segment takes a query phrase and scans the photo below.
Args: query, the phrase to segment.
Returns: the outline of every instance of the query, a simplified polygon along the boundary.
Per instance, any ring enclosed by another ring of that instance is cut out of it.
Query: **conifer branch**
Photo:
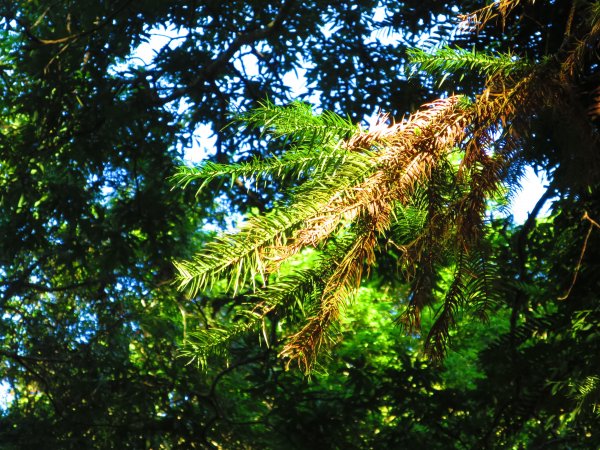
[[[416,50],[410,53],[414,63],[432,73],[440,75],[465,69],[487,75],[486,88],[472,100],[460,95],[436,100],[397,124],[384,115],[367,131],[332,113],[314,114],[309,106],[299,102],[283,108],[267,103],[238,117],[249,126],[260,128],[290,148],[283,156],[226,166],[211,164],[181,171],[176,181],[183,185],[199,180],[202,186],[221,175],[257,179],[272,177],[292,177],[300,183],[289,192],[289,198],[265,215],[251,219],[237,233],[224,235],[207,245],[192,261],[179,263],[180,285],[192,295],[222,279],[234,293],[252,284],[256,301],[255,306],[246,310],[243,322],[225,333],[218,329],[205,342],[211,350],[213,342],[219,345],[262,322],[267,314],[285,313],[291,299],[300,304],[309,297],[315,305],[305,323],[289,339],[279,354],[308,371],[328,337],[328,329],[340,319],[344,306],[374,262],[379,239],[384,236],[402,252],[401,262],[414,276],[413,291],[403,320],[412,333],[420,330],[420,314],[434,288],[433,274],[437,266],[456,254],[453,280],[424,346],[431,358],[443,356],[459,308],[469,308],[477,316],[485,320],[487,309],[495,303],[489,287],[494,284],[493,263],[479,252],[487,201],[499,194],[503,180],[517,172],[521,164],[520,153],[528,138],[529,120],[541,111],[568,110],[571,97],[564,92],[579,69],[579,64],[594,48],[600,34],[596,18],[590,22],[582,44],[574,47],[570,52],[532,64],[515,58],[510,54],[489,54],[446,48],[430,55]],[[274,274],[284,262],[308,246],[322,251],[322,284],[294,293],[294,283],[280,282],[261,288],[255,285],[256,280]],[[504,18],[521,2],[503,0],[481,10],[478,21],[487,22],[498,12]],[[342,237],[343,245],[334,243]]]
[[[238,178],[258,184],[259,180],[270,177],[282,180],[289,178],[296,180],[315,176],[322,177],[335,176],[337,170],[346,164],[363,165],[370,163],[368,157],[360,153],[350,152],[346,149],[333,146],[329,148],[300,147],[291,149],[280,157],[276,156],[265,159],[254,158],[250,161],[233,164],[220,164],[207,161],[196,167],[184,166],[179,167],[176,174],[171,178],[175,187],[187,188],[192,182],[201,182],[196,191],[198,195],[211,181],[224,177],[230,177],[233,181]]]
[[[448,76],[460,74],[460,80],[467,73],[476,72],[490,77],[498,74],[507,77],[526,69],[529,65],[526,61],[515,58],[513,54],[488,53],[480,51],[463,49],[459,47],[452,48],[444,47],[437,50],[433,53],[429,53],[417,48],[407,49],[409,61],[416,69],[438,77],[440,86]]]
[[[314,114],[312,106],[306,102],[295,101],[286,106],[276,106],[267,100],[260,103],[258,107],[236,116],[234,120],[245,124],[251,128],[261,128],[263,133],[278,137],[283,137],[294,142],[298,146],[307,145],[313,147],[320,144],[336,143],[357,132],[359,128],[350,121],[330,111],[326,111],[321,114]]]

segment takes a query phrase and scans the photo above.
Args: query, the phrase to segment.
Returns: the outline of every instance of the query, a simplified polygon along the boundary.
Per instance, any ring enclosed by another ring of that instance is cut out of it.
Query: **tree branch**
[[[565,295],[558,298],[558,300],[566,300],[569,296],[577,280],[587,248],[588,241],[590,237],[594,227],[600,228],[600,224],[594,220],[588,215],[587,211],[585,211],[582,220],[586,220],[590,222],[590,223],[582,248],[578,262],[574,271],[573,278],[571,283]]]
[[[47,13],[48,9],[43,13],[33,26],[28,26],[21,20],[15,17],[13,18],[23,29],[25,35],[35,42],[42,45],[53,45],[67,43],[92,34],[96,32],[111,22],[113,18],[126,8],[130,4],[132,3],[132,0],[126,0],[122,5],[106,16],[106,19],[90,29],[68,35],[60,38],[52,39],[47,39],[41,38],[33,34],[32,29],[38,25],[41,20]],[[67,30],[68,32],[70,27],[69,26]]]
[[[526,266],[527,256],[526,254],[529,236],[535,225],[537,217],[545,203],[555,195],[555,185],[553,181],[544,193],[539,199],[532,210],[529,214],[519,233],[517,240],[517,249],[516,249],[519,272],[519,281],[524,282],[528,279]],[[523,301],[523,293],[520,289],[516,295],[511,316],[511,333],[513,333],[516,326],[516,322],[521,305]]]
[[[47,378],[32,367],[28,362],[46,362],[50,360],[46,358],[41,358],[18,355],[18,354],[5,351],[0,349],[0,355],[4,356],[15,361],[19,364],[44,386],[44,393],[48,398],[52,404],[56,412],[60,416],[62,416],[62,410],[57,402],[51,393],[51,385]]]
[[[54,287],[50,287],[38,284],[24,282],[18,285],[24,288],[28,288],[40,292],[50,293],[67,291],[96,284],[102,282],[99,280],[90,280],[84,282],[74,283],[66,285]]]
[[[0,355],[10,359],[12,359],[20,363],[23,361],[42,362],[50,362],[61,363],[68,362],[68,360],[62,358],[40,357],[34,356],[22,355],[4,350],[0,349]]]

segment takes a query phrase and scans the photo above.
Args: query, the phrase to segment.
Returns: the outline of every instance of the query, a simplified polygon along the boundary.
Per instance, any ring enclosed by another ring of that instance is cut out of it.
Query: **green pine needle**
[[[327,111],[319,115],[315,115],[310,104],[304,102],[296,101],[286,106],[276,106],[267,100],[260,103],[260,106],[235,117],[236,121],[241,122],[252,128],[262,128],[264,133],[294,141],[298,145],[307,145],[312,146],[329,143],[336,143],[358,131],[358,126],[353,124],[350,120],[342,117],[332,112]]]
[[[255,183],[270,176],[279,180],[307,178],[317,176],[322,178],[334,176],[341,166],[348,164],[368,164],[369,159],[368,155],[349,151],[340,147],[328,145],[320,147],[294,147],[280,157],[275,156],[265,159],[254,158],[250,161],[233,164],[219,164],[208,161],[197,167],[181,166],[172,178],[175,185],[185,188],[192,182],[200,182],[197,192],[198,195],[209,183],[218,178],[229,177],[233,180],[241,178],[254,181]]]
[[[526,60],[516,58],[510,53],[505,54],[476,51],[474,47],[472,50],[458,48],[443,47],[432,53],[428,53],[420,49],[414,48],[406,50],[411,65],[417,70],[423,71],[440,79],[440,86],[448,76],[459,74],[461,79],[468,72],[474,72],[488,76],[500,74],[506,77],[522,70],[529,66]]]

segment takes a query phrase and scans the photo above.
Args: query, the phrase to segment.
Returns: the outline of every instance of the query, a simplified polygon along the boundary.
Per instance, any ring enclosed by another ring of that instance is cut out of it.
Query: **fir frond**
[[[326,111],[319,115],[314,113],[311,105],[305,102],[295,101],[286,106],[277,106],[267,100],[258,107],[236,116],[235,120],[253,128],[262,128],[264,133],[277,137],[283,137],[294,142],[298,145],[303,145],[307,144],[312,147],[317,143],[335,143],[355,133],[359,128],[350,121],[330,111]]]
[[[210,358],[226,356],[232,341],[254,330],[255,324],[254,320],[233,327],[225,328],[212,327],[205,329],[201,329],[189,332],[183,345],[179,352],[180,356],[189,360],[189,364],[195,362],[203,369],[206,369]]]
[[[206,368],[209,358],[226,356],[232,343],[250,333],[265,330],[265,322],[268,316],[276,311],[281,314],[288,310],[298,307],[303,310],[307,309],[308,303],[316,303],[320,297],[324,288],[323,279],[325,271],[329,270],[327,266],[323,265],[319,268],[300,271],[281,278],[250,295],[248,300],[254,300],[254,303],[245,303],[239,308],[231,321],[232,325],[225,327],[212,327],[198,330],[189,333],[180,352],[181,356],[187,358],[192,362],[196,361],[200,367]],[[269,345],[267,336],[263,333],[266,345]]]
[[[480,320],[486,321],[490,311],[502,302],[503,296],[502,281],[498,273],[498,267],[493,258],[481,251],[474,251],[467,259],[465,265],[465,270],[466,276],[464,282],[464,289],[463,294],[465,302],[467,308],[474,316]]]
[[[435,359],[443,358],[447,350],[451,330],[460,309],[466,311],[479,320],[486,321],[491,310],[503,301],[503,293],[500,287],[501,283],[497,273],[497,268],[493,260],[480,249],[475,249],[468,252],[459,250],[453,276],[453,281],[445,296],[443,304],[427,336],[425,346],[425,353]]]
[[[290,337],[280,354],[281,357],[288,359],[288,365],[293,361],[297,362],[300,368],[308,372],[314,363],[321,347],[327,340],[327,331],[331,324],[338,321],[344,305],[347,301],[356,291],[360,285],[364,268],[374,264],[375,260],[374,251],[376,243],[376,230],[372,228],[359,234],[353,242],[351,247],[344,256],[328,279],[324,289],[318,313],[309,318],[306,324],[302,329]]]
[[[592,411],[597,415],[600,416],[600,376],[594,375],[585,377],[583,381],[575,383],[571,383],[571,390],[574,392],[573,397],[577,400],[578,404],[574,412],[575,415],[581,413],[585,406],[589,406]]]
[[[368,155],[356,152],[351,152],[336,145],[325,145],[317,147],[294,147],[279,157],[275,156],[264,159],[254,158],[250,161],[231,164],[220,164],[207,161],[196,167],[182,166],[178,168],[177,172],[171,179],[175,185],[185,188],[192,182],[200,182],[197,192],[198,195],[209,183],[218,178],[230,177],[232,181],[239,178],[256,183],[263,178],[270,177],[282,180],[290,178],[296,180],[302,178],[335,176],[339,168],[347,164],[356,166],[368,164],[370,160]]]
[[[426,225],[427,216],[427,212],[424,207],[397,205],[393,212],[394,216],[392,229],[394,244],[399,247],[406,247],[411,245],[422,233]]]
[[[483,74],[489,77],[499,74],[506,77],[525,70],[529,65],[525,60],[515,58],[512,54],[491,53],[479,51],[463,49],[459,47],[444,47],[437,50],[433,53],[428,53],[420,49],[414,48],[407,50],[410,64],[416,69],[438,77],[440,86],[449,75],[458,75],[462,78],[466,72]]]
[[[450,334],[450,329],[454,324],[460,308],[464,303],[464,264],[465,256],[463,252],[460,252],[456,266],[453,281],[445,296],[442,307],[438,313],[425,341],[424,352],[434,359],[441,359],[445,355]]]
[[[600,42],[600,7],[598,2],[593,2],[586,8],[581,11],[587,29],[585,35],[577,40],[572,44],[573,48],[568,53],[561,64],[561,78],[565,81],[574,77],[582,70],[586,58],[592,55],[597,56],[598,45]]]
[[[264,283],[267,273],[267,262],[264,257],[263,249],[272,246],[280,246],[286,241],[286,233],[303,222],[308,217],[317,214],[319,210],[318,193],[314,197],[296,203],[294,209],[278,209],[259,217],[252,217],[238,232],[222,234],[209,243],[189,261],[175,262],[178,275],[179,288],[186,291],[191,298],[200,291],[211,287],[219,280],[223,279],[227,280],[226,290],[236,293],[249,283],[255,284],[258,276]]]
[[[341,147],[340,143],[347,137],[358,132],[360,128],[337,114],[327,111],[319,115],[313,114],[311,105],[301,102],[294,102],[287,106],[277,106],[266,100],[257,108],[236,116],[235,120],[251,127],[263,127],[264,133],[279,137],[284,136],[294,144],[281,156],[274,156],[265,159],[255,158],[249,161],[232,164],[220,164],[207,161],[196,167],[182,165],[171,179],[175,186],[186,188],[190,183],[199,181],[198,193],[216,178],[229,177],[233,180],[241,178],[258,182],[259,178],[270,176],[282,180],[286,178],[298,179],[302,177],[325,176],[333,174],[337,168],[352,159],[363,164],[369,159],[368,148],[364,149]]]

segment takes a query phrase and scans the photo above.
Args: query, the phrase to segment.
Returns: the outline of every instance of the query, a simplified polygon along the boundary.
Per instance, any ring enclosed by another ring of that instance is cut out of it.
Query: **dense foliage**
[[[585,0],[470,2],[319,1],[34,1],[1,2],[0,111],[0,449],[50,448],[594,448],[600,446],[600,306],[600,231],[598,121],[600,4]],[[547,190],[523,225],[499,214],[497,208],[518,189],[520,173],[528,165],[549,174]],[[180,168],[182,158],[203,150],[204,163]],[[304,90],[295,93],[288,80],[290,71],[300,72]],[[229,229],[236,217],[243,221],[241,231],[215,236],[214,229]],[[363,119],[380,111],[387,113],[369,129]],[[553,199],[551,216],[537,217],[545,202]],[[139,52],[150,40],[152,56]]]

